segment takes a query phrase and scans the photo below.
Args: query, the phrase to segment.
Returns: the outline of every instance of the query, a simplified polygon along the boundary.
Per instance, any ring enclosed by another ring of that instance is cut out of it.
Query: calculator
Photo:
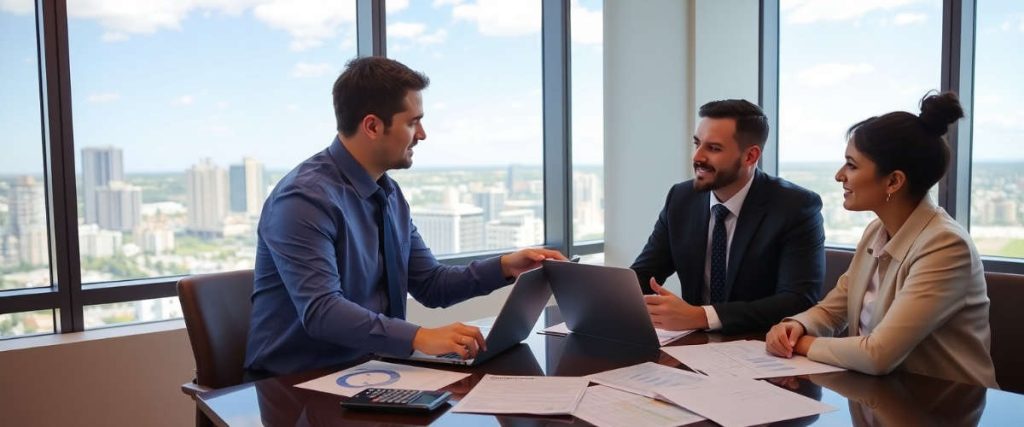
[[[377,388],[367,388],[341,403],[344,408],[363,410],[372,410],[394,412],[419,412],[423,413],[435,410],[451,397],[451,393],[446,391],[435,391]]]

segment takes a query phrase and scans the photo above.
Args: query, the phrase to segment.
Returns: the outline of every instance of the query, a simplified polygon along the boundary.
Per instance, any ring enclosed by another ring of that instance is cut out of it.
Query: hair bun
[[[927,95],[921,102],[921,112],[918,116],[924,127],[929,132],[937,136],[941,136],[947,133],[949,125],[955,122],[964,116],[963,110],[957,96],[954,92],[944,92],[939,94]]]

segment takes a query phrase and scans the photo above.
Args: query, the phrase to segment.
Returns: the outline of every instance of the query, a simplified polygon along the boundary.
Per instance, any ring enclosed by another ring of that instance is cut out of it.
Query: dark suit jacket
[[[727,302],[713,305],[722,323],[722,332],[731,333],[764,330],[781,319],[802,312],[817,302],[824,274],[824,233],[821,212],[822,202],[818,195],[780,178],[770,176],[757,170],[739,216],[731,243],[726,282]],[[695,192],[692,180],[673,185],[646,245],[631,267],[636,271],[642,287],[649,293],[649,281],[652,276],[660,283],[673,273],[677,273],[681,282],[682,298],[692,305],[702,305],[710,210],[710,191]]]

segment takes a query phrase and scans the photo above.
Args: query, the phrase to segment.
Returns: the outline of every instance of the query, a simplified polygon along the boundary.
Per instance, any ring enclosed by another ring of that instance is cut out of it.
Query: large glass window
[[[480,1],[476,2],[387,2],[387,55],[429,76],[432,84],[424,93],[424,126],[428,138],[417,148],[412,169],[392,172],[402,186],[411,206],[414,220],[421,235],[436,255],[505,249],[543,243],[543,162],[541,36],[541,2],[534,0],[521,2]]]
[[[971,235],[982,255],[1024,258],[1024,192],[1020,191],[1024,183],[1024,152],[1018,147],[1024,135],[1024,109],[1019,102],[1024,96],[1024,81],[1020,77],[1024,62],[1024,3],[1014,0],[988,0],[978,2],[977,7],[974,83],[975,93],[974,104],[971,182]]]
[[[284,2],[126,3],[116,8],[103,7],[103,2],[67,1],[78,190],[78,225],[82,283],[91,283],[251,268],[254,260],[256,227],[263,201],[276,180],[300,162],[330,144],[336,134],[330,87],[347,60],[355,57],[355,0],[329,2],[317,6]],[[86,326],[181,316],[174,300],[101,305],[85,309]]]
[[[843,208],[843,191],[833,176],[844,161],[845,132],[853,124],[869,117],[895,110],[919,112],[918,103],[926,92],[940,87],[942,24],[942,1],[934,0],[914,2],[826,2],[793,0],[781,2],[779,41],[779,173],[783,177],[820,194],[823,199],[826,240],[829,244],[856,244],[873,214],[863,212],[850,212]]]
[[[570,14],[571,25],[572,139],[573,196],[572,200],[574,241],[578,243],[604,239],[603,114],[603,0],[572,2]]]
[[[52,284],[46,207],[39,71],[37,48],[36,15],[34,1],[0,4],[0,100],[0,160],[0,297],[7,290],[48,287]],[[54,332],[52,309],[38,312],[7,314],[0,316],[0,337]]]

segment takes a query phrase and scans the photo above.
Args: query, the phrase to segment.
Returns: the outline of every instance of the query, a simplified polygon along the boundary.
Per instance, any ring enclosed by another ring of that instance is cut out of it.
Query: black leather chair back
[[[250,325],[251,305],[251,295],[253,288],[253,269],[228,272],[189,276],[180,280],[176,285],[188,334],[196,361],[196,381],[198,385],[216,389],[242,383],[247,337]]]
[[[991,354],[995,368],[997,381],[1002,389],[1024,394],[1024,275],[988,272],[985,275],[990,303]]]
[[[833,289],[837,283],[839,277],[846,272],[852,260],[854,252],[852,250],[834,249],[825,249],[825,274],[822,286],[822,291],[819,297],[819,301],[825,297],[829,291]]]

